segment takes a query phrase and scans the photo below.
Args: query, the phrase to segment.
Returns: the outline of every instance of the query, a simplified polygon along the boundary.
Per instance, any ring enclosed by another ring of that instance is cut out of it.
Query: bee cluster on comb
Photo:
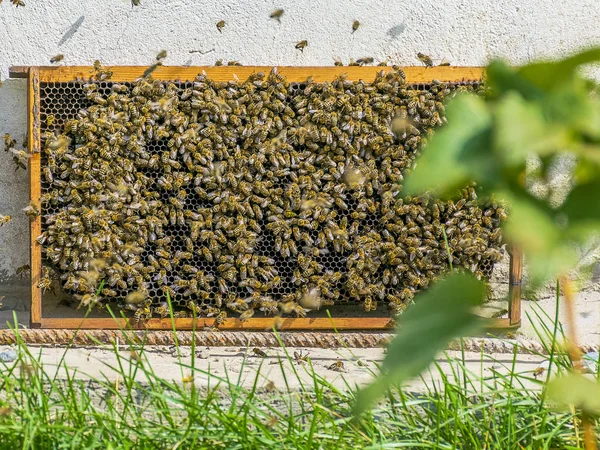
[[[167,294],[176,308],[176,316],[224,317],[233,312],[246,319],[255,314],[304,316],[307,311],[335,304],[361,303],[368,312],[384,304],[394,313],[401,311],[416,293],[449,268],[449,261],[486,279],[502,255],[501,222],[505,214],[501,205],[479,206],[474,185],[464,188],[458,201],[442,201],[428,197],[408,198],[400,196],[402,180],[434,129],[444,123],[444,101],[459,91],[480,91],[480,82],[407,84],[401,68],[380,72],[373,81],[350,81],[341,76],[330,82],[289,83],[277,70],[251,75],[248,79],[217,83],[202,73],[192,81],[162,81],[146,76],[129,83],[113,82],[105,76],[65,83],[41,83],[42,157],[41,237],[44,265],[54,270],[62,288],[87,305],[115,302],[134,312],[137,319],[165,316]],[[451,258],[445,245],[445,231]]]

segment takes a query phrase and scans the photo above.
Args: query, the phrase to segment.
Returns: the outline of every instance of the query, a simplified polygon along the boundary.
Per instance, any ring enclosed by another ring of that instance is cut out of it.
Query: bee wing
[[[13,148],[9,148],[10,152],[17,156],[21,158],[30,158],[32,155],[23,150],[18,150]]]

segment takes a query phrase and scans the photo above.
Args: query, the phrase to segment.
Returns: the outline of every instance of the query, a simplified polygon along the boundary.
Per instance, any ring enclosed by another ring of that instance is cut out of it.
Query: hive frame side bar
[[[28,100],[28,150],[30,155],[29,162],[29,177],[30,201],[40,206],[41,184],[41,154],[40,133],[41,129],[40,118],[40,77],[38,68],[32,67],[28,73],[28,86],[27,90]],[[41,245],[37,242],[37,238],[41,233],[41,218],[38,214],[30,223],[30,257],[31,291],[30,328],[37,328],[41,326],[42,312],[42,290],[38,286],[42,273],[42,264]]]
[[[341,75],[345,75],[349,81],[356,81],[362,79],[369,82],[381,71],[388,72],[394,69],[389,66],[348,66],[306,67],[276,66],[279,74],[285,76],[288,82],[302,82],[311,76],[314,82],[331,81]],[[199,74],[204,72],[213,80],[218,82],[233,80],[235,74],[240,80],[244,80],[254,73],[261,72],[268,74],[274,66],[161,66],[152,73],[152,78],[162,80],[192,80]],[[411,66],[401,68],[405,72],[407,83],[431,83],[433,79],[445,82],[459,82],[465,80],[481,80],[484,74],[484,67],[433,67]],[[40,81],[45,82],[68,82],[80,78],[87,79],[95,72],[92,66],[44,66],[36,68],[40,71]],[[120,82],[128,82],[140,78],[148,68],[147,66],[118,66],[104,68],[114,73],[109,81]],[[20,77],[22,68],[14,67],[11,71],[13,77]]]

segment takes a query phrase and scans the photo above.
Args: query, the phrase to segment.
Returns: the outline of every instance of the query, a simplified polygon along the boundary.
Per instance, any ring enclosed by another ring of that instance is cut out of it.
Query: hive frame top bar
[[[330,81],[342,74],[346,74],[349,81],[356,81],[362,79],[366,81],[371,81],[379,71],[392,71],[392,66],[307,66],[303,67],[293,66],[276,66],[279,73],[285,76],[288,82],[304,82],[310,75],[315,82]],[[242,81],[252,74],[258,72],[269,73],[274,66],[160,66],[152,74],[152,78],[162,80],[192,80],[203,71],[214,81],[228,81],[234,79],[234,74]],[[436,67],[411,66],[402,68],[406,75],[406,81],[410,83],[428,83],[435,79],[444,82],[470,81],[481,80],[484,74],[484,67],[454,67],[450,66]],[[9,71],[10,78],[26,78],[30,69],[37,69],[39,73],[40,82],[68,82],[80,78],[89,78],[94,72],[94,68],[90,66],[12,66]],[[112,80],[122,82],[133,81],[141,77],[149,66],[107,66],[103,69],[113,71]]]

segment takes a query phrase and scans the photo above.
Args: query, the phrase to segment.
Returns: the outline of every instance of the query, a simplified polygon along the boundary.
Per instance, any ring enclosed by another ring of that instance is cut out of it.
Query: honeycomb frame
[[[32,155],[29,161],[30,169],[30,199],[37,203],[41,194],[41,144],[42,120],[40,83],[68,83],[80,78],[87,78],[94,72],[92,67],[64,67],[11,67],[11,78],[28,78],[28,133],[29,151]],[[42,231],[42,221],[40,217],[31,221],[31,277],[32,285],[31,328],[60,328],[113,329],[123,327],[154,329],[172,329],[174,323],[169,319],[153,319],[135,324],[133,320],[106,318],[45,318],[42,314],[42,291],[37,285],[42,275],[42,246],[35,241]],[[393,321],[390,317],[309,317],[305,318],[285,318],[280,328],[287,330],[364,330],[385,329],[393,326]],[[216,81],[228,81],[234,79],[234,75],[243,80],[253,73],[261,71],[267,73],[272,67],[161,67],[152,74],[154,79],[177,81],[191,80],[204,70],[210,78]],[[290,83],[302,82],[311,75],[315,82],[330,81],[341,74],[346,74],[349,80],[372,79],[378,71],[392,69],[384,67],[278,67],[279,73],[287,78]],[[479,82],[483,76],[483,69],[476,67],[404,67],[408,84],[416,85],[428,85],[434,80],[445,82]],[[508,317],[496,319],[492,326],[496,329],[514,328],[520,325],[520,290],[522,267],[522,256],[518,248],[510,249],[509,309]],[[263,330],[273,328],[274,318],[254,318],[243,322],[236,318],[229,318],[218,328],[223,329]],[[147,67],[121,67],[108,67],[113,73],[111,82],[126,82],[135,80],[141,76]],[[175,318],[175,326],[179,329],[200,329],[213,326],[214,318]],[[361,315],[362,309],[356,308],[357,316]]]

